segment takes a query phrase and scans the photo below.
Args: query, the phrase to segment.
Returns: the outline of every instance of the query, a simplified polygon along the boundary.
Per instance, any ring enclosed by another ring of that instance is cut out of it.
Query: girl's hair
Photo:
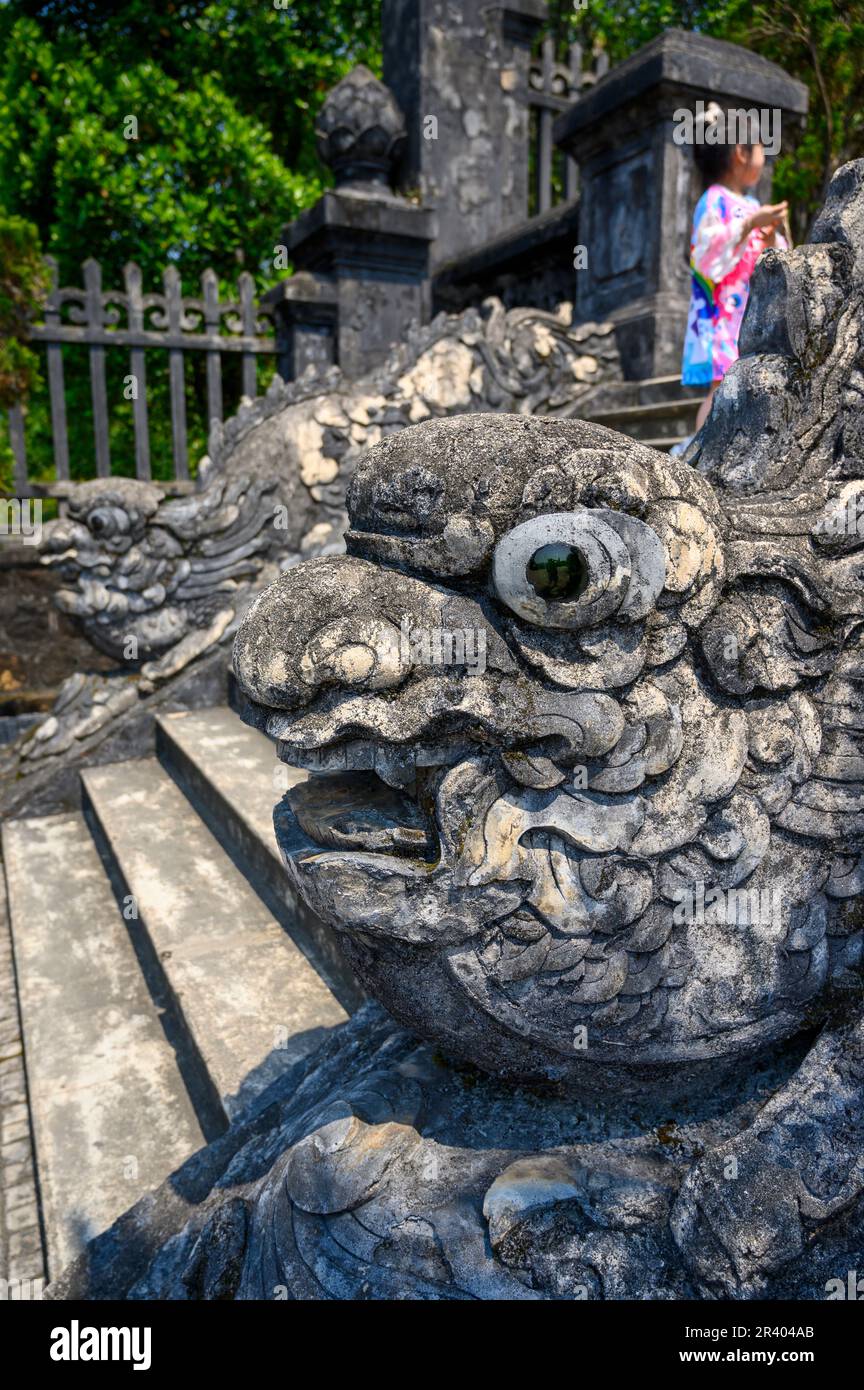
[[[697,138],[694,148],[694,160],[699,171],[706,189],[714,183],[722,181],[730,166],[733,151],[736,146],[726,143],[708,144]],[[721,108],[712,100],[705,113],[701,134],[710,126],[714,124],[722,113]],[[745,148],[752,149],[752,142],[738,142]]]

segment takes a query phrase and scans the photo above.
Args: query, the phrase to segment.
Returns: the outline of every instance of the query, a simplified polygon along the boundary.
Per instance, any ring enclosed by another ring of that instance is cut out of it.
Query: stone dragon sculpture
[[[309,773],[275,809],[277,838],[297,892],[334,929],[362,982],[406,1030],[369,1005],[214,1159],[207,1196],[121,1275],[114,1231],[104,1266],[133,1297],[818,1298],[864,1259],[864,1024],[861,983],[864,871],[864,569],[864,160],[838,171],[808,245],[759,261],[737,363],[723,381],[711,416],[683,463],[589,423],[504,415],[428,421],[376,444],[357,467],[348,496],[347,554],[307,559],[257,597],[236,638],[234,662],[250,720],[276,740],[280,757]],[[142,1206],[120,1221],[132,1252],[146,1246],[150,1215]],[[58,1297],[100,1285],[92,1263],[59,1285]]]
[[[534,309],[506,310],[492,299],[481,309],[437,317],[432,324],[414,329],[380,369],[361,381],[348,382],[336,368],[285,385],[277,376],[266,396],[247,404],[223,427],[214,427],[195,492],[170,498],[158,484],[116,477],[90,481],[72,488],[65,517],[45,525],[39,559],[59,576],[58,605],[78,621],[93,645],[118,661],[118,677],[77,674],[67,682],[48,718],[0,755],[0,773],[19,801],[26,791],[20,774],[43,773],[59,760],[85,757],[123,721],[135,718],[154,691],[165,702],[207,658],[227,668],[232,638],[255,592],[300,559],[342,548],[346,489],[362,450],[385,436],[422,419],[467,411],[576,412],[621,374],[612,325],[571,325],[572,306],[562,305],[556,314]]]

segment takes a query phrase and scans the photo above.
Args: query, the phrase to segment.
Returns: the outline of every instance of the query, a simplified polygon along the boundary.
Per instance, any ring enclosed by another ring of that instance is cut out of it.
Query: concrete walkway
[[[8,921],[5,886],[0,868],[0,1299],[38,1296],[45,1276],[45,1269],[29,1123],[21,1030],[16,995],[11,936]]]

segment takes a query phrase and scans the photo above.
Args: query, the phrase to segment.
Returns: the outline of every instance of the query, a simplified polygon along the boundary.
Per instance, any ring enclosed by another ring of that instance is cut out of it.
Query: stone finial
[[[333,170],[337,185],[364,183],[391,184],[393,170],[407,135],[403,115],[390,90],[364,66],[358,65],[330,92],[318,116],[316,131],[319,153]]]

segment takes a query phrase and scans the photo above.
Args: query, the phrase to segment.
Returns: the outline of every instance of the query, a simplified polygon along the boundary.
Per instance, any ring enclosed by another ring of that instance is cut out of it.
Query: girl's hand
[[[746,235],[758,228],[765,228],[769,230],[772,237],[782,222],[788,211],[788,202],[785,201],[776,205],[762,205],[745,220],[744,226]]]

